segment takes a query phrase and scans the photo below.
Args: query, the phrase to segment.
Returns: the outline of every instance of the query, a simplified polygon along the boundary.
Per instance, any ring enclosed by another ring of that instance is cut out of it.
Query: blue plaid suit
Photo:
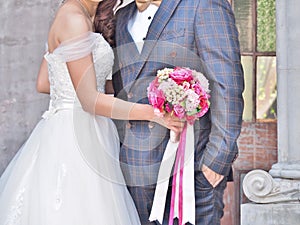
[[[132,102],[148,103],[146,91],[148,85],[153,80],[157,70],[165,67],[184,66],[203,72],[210,81],[211,97],[211,110],[194,125],[195,139],[195,182],[196,204],[196,224],[218,224],[223,214],[223,194],[232,163],[238,153],[237,142],[241,127],[243,107],[242,93],[244,88],[242,67],[241,67],[238,35],[231,7],[227,0],[163,0],[149,28],[143,49],[140,55],[127,28],[127,23],[137,10],[134,2],[117,12],[116,32],[115,71],[113,80],[116,96]],[[165,128],[147,121],[119,121],[117,124],[122,142],[120,156],[121,164],[127,184],[138,209],[142,224],[155,224],[148,221],[154,193],[158,169],[170,134]],[[214,189],[200,171],[203,163],[216,172],[225,176],[224,180]],[[167,210],[165,216],[169,216]]]

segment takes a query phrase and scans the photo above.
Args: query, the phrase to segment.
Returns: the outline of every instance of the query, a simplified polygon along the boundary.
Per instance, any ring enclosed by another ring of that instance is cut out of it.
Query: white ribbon
[[[188,222],[195,225],[195,208],[194,173],[194,131],[193,126],[188,124],[187,126],[186,141],[184,157],[184,165],[183,165],[179,165],[178,170],[183,166],[184,166],[183,177],[183,216],[182,220],[184,224]],[[179,143],[180,142],[174,143],[169,140],[165,151],[163,157],[160,167],[158,177],[153,203],[151,213],[149,219],[151,221],[158,220],[162,225],[165,208],[167,192],[168,190],[169,180],[174,163]],[[179,176],[180,174],[179,171],[176,174],[176,192],[175,201],[174,218],[178,216],[179,200]]]

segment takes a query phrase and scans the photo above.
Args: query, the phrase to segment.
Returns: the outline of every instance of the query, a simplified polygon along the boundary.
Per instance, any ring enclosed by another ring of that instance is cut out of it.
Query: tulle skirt
[[[119,150],[119,141],[116,129],[113,123],[110,119],[102,117],[95,117],[80,110],[76,113],[72,110],[62,110],[46,116],[37,125],[29,138],[10,163],[0,179],[0,225],[7,225],[136,225],[140,224],[137,212],[132,199],[125,185],[118,160]]]

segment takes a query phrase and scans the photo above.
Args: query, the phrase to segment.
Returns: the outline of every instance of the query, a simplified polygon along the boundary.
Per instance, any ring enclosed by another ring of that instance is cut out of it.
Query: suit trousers
[[[196,220],[196,225],[220,225],[220,219],[222,218],[223,214],[224,205],[223,200],[224,191],[226,187],[227,183],[227,178],[224,178],[214,189],[212,186],[204,176],[202,171],[195,171],[195,186]],[[158,221],[154,222],[150,222],[149,220],[155,189],[153,186],[144,187],[140,186],[138,187],[128,187],[131,194],[138,210],[142,225],[159,225]],[[163,225],[168,225],[170,204],[171,196],[171,191],[172,187],[169,186],[165,211]],[[178,223],[177,219],[175,219],[173,225],[177,225]]]

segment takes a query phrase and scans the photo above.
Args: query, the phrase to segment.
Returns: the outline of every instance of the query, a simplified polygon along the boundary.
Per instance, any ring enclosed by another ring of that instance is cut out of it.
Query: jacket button
[[[133,97],[133,93],[131,92],[130,91],[127,95],[128,99],[131,99]]]
[[[175,58],[177,56],[177,52],[171,52],[170,55],[171,57]]]
[[[149,128],[151,129],[155,127],[155,124],[153,122],[149,122],[148,125]]]
[[[119,68],[120,70],[123,66],[123,65],[120,61],[119,63]]]
[[[131,128],[131,126],[130,122],[127,122],[126,124],[126,128],[129,129]]]

